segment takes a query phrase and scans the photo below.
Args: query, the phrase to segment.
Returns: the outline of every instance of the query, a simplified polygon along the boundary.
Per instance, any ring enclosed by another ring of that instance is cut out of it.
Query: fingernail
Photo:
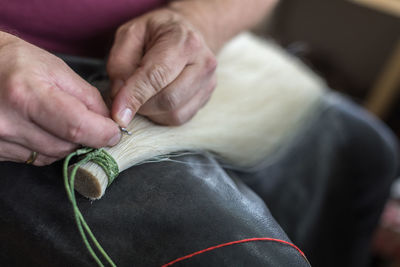
[[[124,81],[120,79],[116,79],[118,80],[113,81],[111,93],[111,97],[114,98],[116,95],[124,85]]]
[[[133,114],[131,109],[127,108],[126,108],[117,115],[118,119],[121,124],[120,126],[126,127],[130,122],[132,120]]]
[[[119,143],[119,142],[121,138],[121,133],[119,132],[113,136],[108,143],[108,146],[114,146]]]

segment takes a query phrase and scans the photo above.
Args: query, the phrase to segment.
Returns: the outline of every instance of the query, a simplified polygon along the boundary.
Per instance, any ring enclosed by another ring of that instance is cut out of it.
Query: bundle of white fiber
[[[125,135],[117,146],[105,149],[116,161],[120,171],[155,157],[179,151],[208,151],[215,154],[219,158],[233,166],[242,167],[252,167],[267,157],[286,141],[311,114],[313,109],[323,94],[324,82],[313,73],[298,60],[290,56],[275,44],[261,39],[249,33],[243,33],[228,43],[219,54],[218,59],[219,65],[217,70],[218,84],[216,89],[207,105],[189,122],[179,127],[168,127],[156,125],[141,116],[136,116],[127,129],[133,133],[131,136]],[[78,170],[75,186],[78,192],[91,199],[98,199],[102,197],[108,184],[108,178],[102,169],[94,163],[87,163]]]

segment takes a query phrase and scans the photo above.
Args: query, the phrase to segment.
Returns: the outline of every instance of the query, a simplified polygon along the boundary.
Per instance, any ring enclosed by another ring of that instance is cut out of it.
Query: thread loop
[[[111,266],[116,267],[116,265],[101,246],[95,237],[85,220],[77,205],[74,188],[75,179],[78,168],[82,165],[90,161],[91,161],[99,165],[105,172],[108,178],[108,186],[112,183],[119,173],[118,165],[111,155],[103,149],[97,149],[85,147],[77,150],[67,156],[64,162],[63,169],[64,183],[68,198],[72,205],[76,224],[83,241],[90,254],[97,264],[102,267],[104,265],[95,252],[89,241],[90,240],[101,254]],[[69,161],[75,156],[80,156],[80,160],[76,163],[75,162],[69,177],[68,172]]]

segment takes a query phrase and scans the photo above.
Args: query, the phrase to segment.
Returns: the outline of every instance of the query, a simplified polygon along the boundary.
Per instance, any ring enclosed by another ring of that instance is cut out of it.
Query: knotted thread
[[[107,153],[104,149],[85,148],[81,148],[70,154],[66,158],[64,162],[63,169],[64,182],[68,197],[72,205],[76,224],[83,241],[90,254],[99,266],[104,266],[104,265],[95,252],[89,242],[87,235],[88,235],[93,244],[110,265],[114,267],[116,265],[101,246],[95,237],[80,211],[77,205],[74,188],[75,177],[79,167],[87,162],[91,161],[99,165],[105,172],[108,178],[108,186],[112,183],[119,173],[118,165],[111,155]],[[82,158],[75,164],[70,172],[70,178],[68,175],[68,165],[73,156],[82,156]]]

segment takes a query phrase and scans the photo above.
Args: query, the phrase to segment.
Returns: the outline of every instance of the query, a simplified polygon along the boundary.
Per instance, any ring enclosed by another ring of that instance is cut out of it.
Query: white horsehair
[[[284,146],[287,141],[309,117],[324,93],[325,83],[297,59],[272,42],[264,40],[249,33],[243,33],[231,41],[223,48],[218,56],[218,84],[209,102],[187,123],[181,126],[169,127],[154,124],[142,116],[136,115],[126,130],[133,135],[123,135],[121,142],[116,146],[105,149],[116,161],[121,172],[130,167],[144,162],[148,162],[157,157],[179,151],[207,151],[213,153],[221,160],[233,166],[244,167],[252,167],[273,154],[279,146]],[[102,197],[107,187],[108,180],[103,170],[96,164],[89,162],[81,167],[78,171],[75,185],[78,192],[91,199],[98,199]]]

